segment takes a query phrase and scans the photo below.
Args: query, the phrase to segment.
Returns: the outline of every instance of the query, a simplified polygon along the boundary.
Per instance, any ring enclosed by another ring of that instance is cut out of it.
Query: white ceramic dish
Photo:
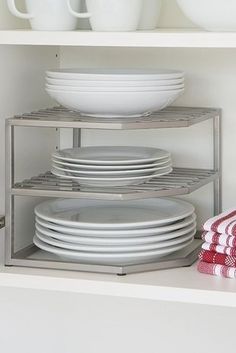
[[[150,244],[146,244],[126,246],[122,246],[90,245],[85,245],[58,240],[48,236],[38,231],[34,234],[43,242],[56,247],[69,250],[86,252],[93,253],[95,252],[100,253],[129,253],[141,251],[147,251],[166,248],[166,247],[175,246],[182,243],[186,242],[188,240],[192,239],[195,234],[195,229],[180,237],[174,238],[170,240],[166,240],[161,242],[155,242]]]
[[[92,117],[114,118],[117,117],[137,117],[150,115],[153,112],[160,111],[173,103],[185,90],[169,91],[124,92],[90,92],[68,91],[59,91],[48,89],[46,89],[47,93],[61,105],[71,110],[80,112],[81,114]]]
[[[148,251],[127,253],[113,253],[109,254],[97,253],[91,253],[81,252],[70,250],[61,249],[47,244],[43,242],[35,236],[33,240],[34,244],[39,248],[43,250],[57,255],[62,258],[67,259],[67,258],[72,259],[76,261],[80,261],[84,263],[92,263],[112,265],[123,265],[128,264],[143,263],[154,260],[172,253],[182,249],[192,243],[193,237],[189,240],[183,243],[173,246],[167,247],[167,248]]]
[[[81,170],[88,171],[86,170],[100,171],[119,171],[126,170],[124,171],[133,170],[146,169],[164,166],[169,164],[170,162],[171,164],[171,158],[162,159],[155,163],[142,164],[118,165],[97,165],[81,164],[77,163],[67,162],[62,159],[57,159],[56,157],[52,158],[52,162],[55,166],[59,166],[68,167],[69,169],[76,170]]]
[[[85,0],[88,12],[83,14],[76,12],[71,6],[69,1],[68,3],[68,7],[71,14],[72,15],[79,18],[89,18],[89,20],[92,30],[97,31],[135,31],[137,30],[142,10],[143,0]]]
[[[236,15],[235,17],[236,9],[236,0],[177,0],[179,6],[184,13],[192,22],[201,27],[207,30],[212,31],[236,31]]]
[[[51,90],[47,90],[48,94],[60,104],[68,109],[80,112],[83,115],[93,117],[114,118],[118,117],[122,118],[131,117],[137,117],[150,115],[153,112],[160,111],[173,103],[185,90],[181,90],[176,92],[169,91],[163,92],[74,92],[59,91]]]
[[[149,80],[162,80],[179,79],[184,77],[184,71],[165,69],[131,69],[133,68],[125,69],[111,69],[89,68],[70,68],[68,69],[62,69],[48,70],[46,73],[47,76],[51,78],[61,79],[78,80],[87,80],[118,81],[127,80],[132,81]]]
[[[112,201],[65,199],[59,199],[46,201],[36,206],[35,211],[36,216],[44,220],[64,226],[85,229],[106,230],[104,229],[120,230],[135,229],[164,226],[168,225],[194,214],[194,207],[189,203],[178,199],[158,198],[129,201]]]
[[[65,91],[69,92],[73,91],[74,92],[123,92],[154,92],[159,91],[157,92],[168,91],[176,91],[184,89],[184,84],[182,83],[183,84],[164,86],[156,86],[138,87],[140,86],[134,87],[122,87],[112,86],[108,87],[94,86],[87,87],[59,85],[46,84],[45,88],[47,89],[45,90]]]
[[[143,6],[141,15],[139,23],[138,29],[143,30],[152,30],[156,28],[157,28],[161,11],[162,4],[162,0],[144,0],[143,2]]]
[[[68,172],[66,173],[58,170],[54,168],[51,169],[52,174],[59,177],[66,179],[76,180],[81,186],[96,187],[120,187],[134,185],[139,185],[147,182],[154,178],[162,176],[171,173],[173,169],[170,167],[150,175],[126,177],[96,177],[80,176],[68,175]]]
[[[110,81],[100,80],[79,80],[61,79],[57,79],[51,78],[46,76],[46,82],[51,85],[68,86],[77,86],[85,88],[86,87],[98,87],[96,86],[103,87],[151,87],[170,86],[182,84],[184,83],[184,77],[178,79],[154,80],[135,80],[137,81],[131,80],[116,81],[108,80]]]
[[[74,228],[50,222],[36,216],[36,225],[40,227],[40,231],[44,234],[57,238],[57,236],[65,236],[65,241],[79,242],[82,240],[87,244],[119,245],[151,242],[174,238],[184,234],[183,232],[188,228],[196,224],[196,215],[194,214],[170,224],[163,226],[158,226],[149,228],[127,229],[101,229],[86,229]],[[45,233],[45,229],[49,232],[53,234]],[[64,239],[58,238],[60,240]]]
[[[25,0],[26,5],[27,13],[23,13],[18,10],[16,6],[16,0],[7,0],[8,8],[12,15],[24,19],[30,20],[30,23],[33,30],[44,31],[69,31],[77,29],[77,18],[70,13],[68,9],[68,2],[76,11],[80,11],[81,1],[79,0]]]
[[[161,167],[150,168],[137,170],[125,171],[90,171],[74,170],[72,169],[59,167],[53,164],[52,166],[54,170],[62,171],[66,173],[68,173],[68,175],[79,176],[103,177],[116,177],[137,176],[143,176],[153,174],[171,167],[171,163],[167,163],[169,164]]]
[[[149,236],[139,237],[114,237],[112,233],[111,237],[97,237],[81,236],[69,235],[65,233],[59,233],[42,226],[36,221],[36,231],[53,239],[64,241],[69,243],[86,245],[99,246],[114,247],[135,246],[147,244],[151,244],[159,242],[162,242],[184,236],[189,233],[196,230],[196,222],[192,222],[190,225],[179,230],[163,234]],[[44,224],[46,223],[42,221]]]
[[[84,147],[68,149],[61,150],[52,154],[53,158],[55,158],[71,162],[76,162],[91,165],[109,165],[113,166],[126,165],[146,164],[148,162],[154,162],[165,159],[170,157],[170,153],[164,150],[156,148],[145,147],[135,146],[92,146],[88,147]]]

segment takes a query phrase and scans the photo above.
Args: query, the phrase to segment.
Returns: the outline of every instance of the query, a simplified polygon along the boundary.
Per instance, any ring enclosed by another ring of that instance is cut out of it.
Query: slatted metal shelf
[[[0,229],[4,228],[5,226],[5,217],[4,216],[0,216]]]
[[[137,118],[116,118],[110,119],[85,117],[76,112],[70,111],[62,107],[56,107],[49,109],[45,109],[21,115],[18,115],[8,120],[9,125],[30,127],[32,126],[62,128],[109,129],[115,130],[124,129],[145,129],[168,128],[175,128],[188,127],[206,120],[215,118],[220,116],[221,112],[220,109],[206,108],[178,107],[169,107],[160,112],[154,113],[148,116]]]
[[[167,175],[152,179],[151,181],[141,185],[135,186],[107,188],[96,188],[81,186],[75,181],[54,176],[51,172],[48,172],[24,181],[16,183],[12,189],[12,195],[35,196],[58,197],[97,199],[118,200],[126,200],[147,198],[154,197],[162,197],[188,194],[205,185],[217,179],[219,176],[218,172],[211,170],[198,169],[180,168],[174,168],[173,172]]]

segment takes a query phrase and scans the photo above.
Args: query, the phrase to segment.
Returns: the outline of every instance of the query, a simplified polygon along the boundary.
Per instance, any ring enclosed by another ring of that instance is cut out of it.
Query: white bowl
[[[60,79],[56,79],[48,77],[46,77],[46,83],[54,85],[70,86],[91,87],[89,86],[109,87],[113,86],[118,87],[144,87],[149,86],[147,87],[154,86],[169,86],[176,85],[184,83],[184,78],[175,79],[157,80],[150,80],[138,81],[140,80],[133,81],[125,80],[121,81],[113,80],[115,81],[88,80],[90,81],[84,80],[80,80]]]
[[[184,13],[192,22],[201,27],[207,30],[212,31],[236,31],[236,0],[177,0],[180,7]]]
[[[173,103],[183,92],[185,90],[169,91],[164,91],[160,92],[156,91],[136,92],[97,92],[61,91],[46,89],[49,95],[53,98],[60,104],[65,107],[72,110],[77,111],[84,115],[95,117],[105,117],[109,118],[116,117],[137,117],[147,115],[152,112],[161,110]]]
[[[157,91],[169,91],[180,90],[184,89],[184,84],[168,86],[152,87],[154,86],[148,87],[118,87],[114,86],[108,87],[101,87],[97,86],[91,87],[68,86],[56,85],[46,84],[46,89],[59,91],[63,90],[64,91],[76,91],[85,92],[83,91],[90,92],[136,92]]]
[[[184,77],[184,72],[179,70],[161,69],[131,69],[133,68],[125,69],[99,69],[89,68],[85,69],[79,68],[80,69],[73,68],[71,69],[60,69],[50,70],[46,72],[46,75],[51,78],[65,79],[76,80],[100,80],[104,81],[116,80],[120,81],[125,80],[134,81],[139,80],[151,80],[178,79]]]

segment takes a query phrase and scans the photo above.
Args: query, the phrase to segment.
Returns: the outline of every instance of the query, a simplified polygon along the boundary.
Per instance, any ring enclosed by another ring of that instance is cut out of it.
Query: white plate
[[[56,158],[52,158],[52,162],[57,165],[67,166],[71,169],[82,169],[86,171],[87,170],[99,170],[103,171],[107,170],[111,171],[122,170],[136,170],[141,169],[152,168],[162,166],[167,164],[171,162],[171,158],[166,158],[162,159],[157,162],[145,164],[140,164],[134,165],[136,164],[124,165],[102,165],[76,164],[71,162],[67,162],[62,159],[58,159],[55,157]]]
[[[76,86],[85,87],[97,86],[104,87],[109,87],[113,86],[118,87],[135,87],[140,86],[138,87],[163,86],[169,86],[176,85],[184,83],[184,79],[183,77],[178,79],[155,80],[151,80],[139,81],[140,80],[135,81],[127,80],[119,81],[113,80],[115,81],[109,80],[111,81],[91,80],[81,80],[59,79],[55,79],[48,77],[46,77],[46,82],[52,85]]]
[[[184,78],[184,72],[182,71],[166,69],[118,69],[111,69],[77,68],[72,68],[70,69],[62,69],[48,70],[46,73],[47,76],[53,78],[65,79],[74,80],[103,80],[107,81],[114,80],[127,80],[131,81],[136,80],[156,80],[173,79]]]
[[[67,175],[80,176],[104,177],[116,177],[137,176],[143,176],[153,174],[156,172],[162,171],[164,169],[172,167],[170,161],[168,164],[160,167],[142,169],[127,171],[92,171],[88,171],[72,169],[59,167],[59,166],[53,163],[52,165],[53,169],[67,173]]]
[[[146,251],[167,248],[165,247],[174,246],[185,242],[188,240],[192,239],[196,232],[196,229],[195,229],[180,237],[171,239],[172,240],[167,240],[160,242],[155,242],[150,244],[146,244],[127,246],[110,246],[102,245],[104,246],[92,245],[85,245],[68,242],[63,241],[55,239],[44,234],[36,230],[36,236],[43,242],[55,246],[59,248],[77,251],[87,252],[108,253],[128,253],[142,251]]]
[[[159,92],[166,91],[176,91],[184,89],[185,86],[183,82],[182,84],[166,86],[159,86],[135,87],[123,86],[125,87],[109,86],[111,87],[91,86],[84,87],[76,86],[68,86],[56,85],[46,84],[45,86],[46,90],[66,91],[71,92],[69,91],[75,92],[73,91],[86,92],[138,92],[161,91]]]
[[[92,229],[101,230],[110,229],[114,230],[127,229],[136,229],[162,226],[167,225],[187,217],[194,213],[194,207],[189,203],[178,199],[158,198],[129,201],[112,201],[90,200],[68,199],[61,199],[46,201],[36,206],[35,211],[36,216],[50,222],[65,226],[86,229]]]
[[[89,147],[85,147],[68,149],[63,150],[53,153],[53,158],[73,162],[86,164],[101,165],[118,165],[141,164],[146,164],[150,162],[156,162],[170,157],[170,153],[164,150],[155,148],[142,147],[134,146],[136,147],[124,146],[93,146]]]
[[[124,91],[118,92],[87,92],[58,90],[46,89],[47,93],[61,105],[71,110],[76,111],[85,116],[88,116],[92,118],[99,117],[110,119],[117,118],[133,118],[147,116],[154,112],[159,111],[169,106],[179,97],[184,93],[184,89],[180,90],[168,91],[122,92]]]
[[[84,229],[67,227],[46,221],[36,216],[36,225],[40,227],[40,231],[44,234],[53,236],[53,235],[57,234],[65,236],[72,240],[75,239],[83,239],[83,236],[86,244],[90,244],[90,242],[98,242],[98,244],[106,244],[107,242],[111,242],[106,245],[123,245],[127,242],[133,244],[135,242],[139,242],[143,243],[144,241],[153,242],[156,236],[160,239],[164,240],[167,235],[171,238],[167,238],[170,239],[178,236],[178,234],[182,235],[182,231],[191,226],[196,222],[196,215],[194,214],[188,217],[169,225],[164,226],[140,229],[122,229],[118,230],[96,229]],[[43,230],[52,231],[52,234],[45,233]],[[149,238],[149,240],[145,239]]]
[[[184,243],[162,249],[160,249],[149,251],[126,253],[110,253],[112,254],[93,253],[81,252],[70,250],[61,249],[47,244],[43,242],[35,236],[33,240],[34,244],[39,248],[45,251],[56,254],[60,257],[65,259],[67,258],[72,259],[86,263],[92,263],[112,265],[119,265],[141,263],[151,261],[167,255],[174,252],[184,248],[193,242],[193,237],[185,242]]]
[[[143,184],[154,178],[156,178],[170,173],[174,170],[170,167],[168,168],[162,169],[162,170],[153,174],[145,176],[122,177],[116,178],[118,177],[112,177],[108,178],[95,177],[89,176],[91,177],[84,177],[69,175],[61,170],[60,172],[56,169],[52,168],[51,172],[56,176],[66,179],[76,180],[80,185],[88,186],[93,187],[118,187]]]
[[[51,230],[42,226],[36,222],[36,231],[51,238],[55,239],[69,243],[78,244],[82,245],[114,247],[134,246],[148,244],[156,243],[178,238],[183,236],[195,230],[196,230],[196,222],[192,220],[192,223],[188,226],[175,231],[164,234],[158,234],[150,236],[140,237],[133,237],[129,238],[129,237],[118,238],[113,235],[111,231],[111,237],[97,237],[91,236],[93,237],[85,236],[81,236],[69,235],[65,233],[60,233]]]

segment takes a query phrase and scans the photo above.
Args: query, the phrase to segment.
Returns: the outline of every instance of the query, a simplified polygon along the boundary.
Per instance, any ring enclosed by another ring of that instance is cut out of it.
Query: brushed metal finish
[[[11,190],[12,195],[35,196],[74,198],[101,199],[106,200],[122,200],[141,199],[153,197],[157,197],[172,196],[188,194],[209,183],[217,179],[218,179],[218,173],[211,170],[207,170],[184,168],[174,168],[173,172],[167,175],[161,177],[155,178],[148,182],[142,185],[125,187],[101,188],[102,187],[90,188],[82,187],[76,182],[72,180],[60,178],[55,176],[49,172],[15,184]]]
[[[199,251],[201,247],[202,241],[196,239],[194,242],[184,249],[168,256],[161,258],[154,262],[135,265],[113,266],[90,264],[86,264],[67,261],[57,260],[53,257],[50,259],[51,255],[44,252],[40,251],[35,247],[27,248],[15,254],[10,261],[8,261],[7,265],[14,266],[28,267],[45,268],[63,270],[71,270],[76,271],[104,273],[122,275],[141,272],[182,267],[190,266],[197,260]]]
[[[144,129],[188,127],[206,120],[212,119],[220,114],[220,110],[211,108],[200,108],[178,107],[169,107],[160,112],[154,113],[148,117],[119,119],[115,118],[111,119],[99,118],[91,118],[82,116],[75,112],[70,111],[62,107],[53,107],[55,108],[40,110],[38,111],[16,116],[8,120],[10,125],[21,126],[34,126],[43,127],[66,128],[83,129],[81,128],[92,129],[110,129],[114,130],[125,129]]]
[[[112,119],[112,121],[105,119],[97,119],[84,117],[61,107],[57,107],[17,116],[7,120],[6,125],[6,257],[5,264],[11,266],[19,266],[107,273],[122,275],[131,273],[178,267],[189,266],[196,261],[202,241],[196,239],[194,243],[179,252],[150,263],[126,266],[107,266],[84,264],[69,261],[62,261],[45,252],[40,251],[32,244],[14,254],[14,240],[17,235],[14,229],[14,202],[15,196],[29,196],[101,199],[108,200],[125,200],[182,195],[190,193],[210,182],[214,182],[214,214],[221,212],[221,113],[220,109],[174,107],[170,107],[160,112],[144,118],[132,119]],[[115,130],[124,129],[145,129],[187,127],[209,119],[213,120],[213,144],[214,170],[187,168],[175,168],[171,174],[156,178],[143,185],[120,188],[89,188],[81,187],[77,182],[56,177],[49,172],[40,175],[27,180],[15,183],[14,178],[14,126],[29,127],[73,128],[73,146],[81,146],[81,129],[111,129]]]

